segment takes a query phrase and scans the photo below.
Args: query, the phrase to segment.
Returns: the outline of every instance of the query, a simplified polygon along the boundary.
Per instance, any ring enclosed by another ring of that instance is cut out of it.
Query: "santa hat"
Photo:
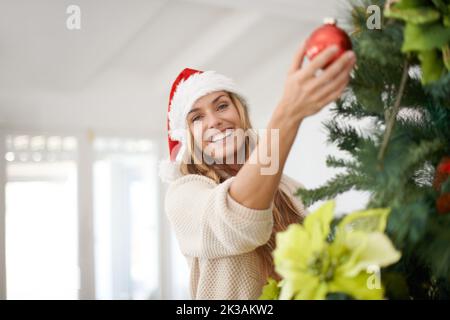
[[[231,92],[237,95],[244,101],[245,99],[236,86],[233,80],[212,70],[208,71],[203,71],[187,68],[185,68],[177,77],[174,82],[171,89],[169,99],[167,120],[169,155],[167,159],[160,161],[159,168],[159,175],[163,182],[170,182],[181,176],[180,165],[184,158],[186,149],[187,137],[187,131],[186,118],[192,107],[198,99],[210,93],[217,91],[226,91]]]

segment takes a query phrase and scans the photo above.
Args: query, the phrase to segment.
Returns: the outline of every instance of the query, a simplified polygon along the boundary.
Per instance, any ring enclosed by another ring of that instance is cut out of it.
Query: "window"
[[[97,138],[94,142],[94,217],[96,276],[97,299],[150,299],[159,297],[159,254],[158,229],[157,160],[151,141],[113,138]]]
[[[6,165],[7,179],[5,191],[6,201],[6,240],[6,265],[7,299],[77,299],[79,282],[77,257],[78,253],[77,236],[77,194],[76,167],[77,141],[74,137],[52,136],[8,135],[6,139]]]
[[[5,249],[6,273],[0,267],[1,276],[6,275],[6,299],[139,299],[157,299],[162,297],[162,286],[172,287],[172,279],[163,280],[161,274],[168,271],[172,266],[162,267],[161,250],[161,199],[157,165],[158,159],[157,148],[152,140],[144,139],[110,138],[94,138],[90,135],[72,135],[9,134],[0,136],[5,147],[0,164],[6,173],[5,194],[5,229],[0,230],[5,233],[5,247],[0,250]],[[169,246],[166,255],[172,256]]]

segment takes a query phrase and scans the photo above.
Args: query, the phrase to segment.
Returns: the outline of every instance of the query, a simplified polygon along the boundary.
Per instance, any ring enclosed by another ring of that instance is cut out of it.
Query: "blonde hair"
[[[257,248],[256,251],[260,257],[261,267],[265,278],[270,277],[280,281],[279,275],[275,272],[272,253],[275,248],[275,237],[277,232],[284,231],[291,223],[301,223],[303,219],[302,213],[298,211],[287,194],[279,188],[275,193],[273,210],[274,224],[271,236],[267,243]],[[192,174],[199,174],[211,178],[217,183],[221,183],[231,176],[235,176],[238,171],[222,165],[220,171],[214,163],[210,165],[201,159],[197,159],[197,152],[195,152],[195,142],[190,129],[189,131],[187,147],[186,160],[181,162],[181,171],[183,175]],[[250,149],[251,143],[250,139],[258,139],[252,128],[248,113],[247,103],[243,98],[231,92],[227,92],[239,114],[241,128],[246,132],[254,132],[249,136],[245,136],[245,159],[247,160],[251,151]]]

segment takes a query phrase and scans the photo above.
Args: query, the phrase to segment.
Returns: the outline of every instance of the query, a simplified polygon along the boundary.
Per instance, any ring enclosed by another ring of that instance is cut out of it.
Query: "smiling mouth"
[[[221,141],[224,139],[225,139],[233,134],[234,130],[230,128],[229,128],[224,131],[215,135],[212,136],[209,140],[209,142],[215,143],[216,142]]]

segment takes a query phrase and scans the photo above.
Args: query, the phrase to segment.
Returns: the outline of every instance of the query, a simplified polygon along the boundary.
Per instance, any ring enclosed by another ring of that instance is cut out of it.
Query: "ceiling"
[[[187,67],[204,70],[211,69],[232,77],[247,95],[250,105],[250,113],[255,127],[264,125],[281,94],[286,71],[300,42],[328,16],[338,17],[345,3],[334,0],[302,1],[298,0],[100,0],[0,0],[0,125],[4,127],[23,128],[61,128],[105,130],[116,132],[138,132],[163,136],[165,131],[167,103],[170,87],[178,72]],[[66,29],[66,8],[73,3],[81,8],[81,30]]]

